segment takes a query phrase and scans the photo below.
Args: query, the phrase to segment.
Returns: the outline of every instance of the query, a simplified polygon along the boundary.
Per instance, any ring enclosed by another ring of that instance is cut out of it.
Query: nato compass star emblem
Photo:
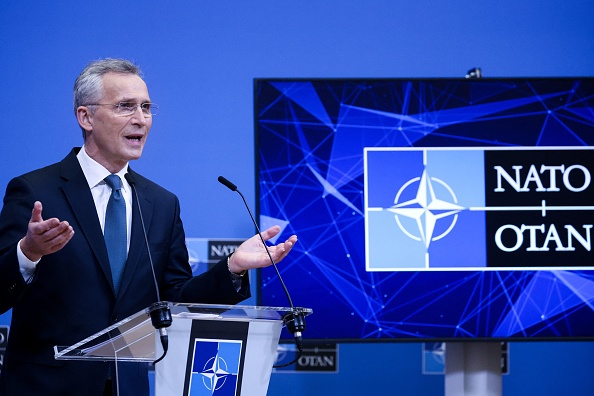
[[[456,268],[485,267],[485,212],[484,151],[471,149],[448,150],[437,148],[367,148],[365,152],[365,249],[366,271],[442,270],[451,267],[454,262]]]
[[[223,387],[225,383],[228,376],[231,375],[227,368],[228,367],[226,361],[220,356],[216,355],[208,360],[205,364],[203,369],[200,373],[202,376],[204,386],[210,391],[214,392],[213,393]]]
[[[413,178],[404,184],[399,190],[394,200],[394,205],[385,210],[395,213],[395,219],[401,231],[413,240],[424,242],[425,248],[428,248],[431,241],[435,241],[444,237],[452,230],[456,223],[459,212],[466,209],[458,204],[458,200],[453,190],[444,182],[438,178],[430,177],[425,169],[420,177]],[[413,219],[417,226],[417,230],[409,230],[401,223],[400,216]],[[448,219],[448,217],[450,222],[446,229],[438,235],[434,235],[437,222]],[[403,195],[407,194],[411,188],[416,188],[416,192],[413,199],[401,201]],[[438,184],[443,188],[439,191],[446,191],[448,196],[437,196],[434,184]]]

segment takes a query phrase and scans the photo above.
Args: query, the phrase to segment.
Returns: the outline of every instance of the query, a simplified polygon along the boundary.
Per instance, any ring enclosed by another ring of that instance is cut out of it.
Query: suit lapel
[[[78,150],[74,149],[61,163],[62,189],[80,226],[81,230],[94,254],[95,258],[99,264],[106,279],[113,289],[113,284],[107,251],[104,240],[93,199],[87,181],[76,157]]]

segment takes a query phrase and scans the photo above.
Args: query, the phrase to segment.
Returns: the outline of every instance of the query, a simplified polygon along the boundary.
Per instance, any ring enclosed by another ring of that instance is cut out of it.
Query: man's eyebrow
[[[151,100],[149,99],[140,100],[137,98],[125,97],[121,99],[120,98],[119,102],[130,103],[130,102],[135,103],[151,103]]]

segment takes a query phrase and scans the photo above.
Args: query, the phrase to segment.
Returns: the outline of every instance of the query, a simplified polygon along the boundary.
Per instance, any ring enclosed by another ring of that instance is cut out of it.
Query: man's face
[[[150,129],[152,125],[152,117],[144,115],[138,107],[131,116],[122,116],[117,114],[114,106],[96,106],[94,115],[87,111],[91,131],[87,131],[87,137],[85,141],[85,147],[89,156],[113,173],[122,169],[128,161],[140,158]],[[104,97],[97,103],[106,104],[117,104],[121,102],[128,102],[140,104],[150,102],[147,86],[141,78],[136,75],[110,73],[103,75]]]

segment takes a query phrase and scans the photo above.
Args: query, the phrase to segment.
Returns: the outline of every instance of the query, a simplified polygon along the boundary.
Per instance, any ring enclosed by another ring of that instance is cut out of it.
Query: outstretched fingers
[[[273,247],[272,248],[273,252],[271,252],[275,261],[278,262],[285,258],[293,248],[297,241],[297,235],[293,235],[285,241]]]
[[[42,213],[42,206],[40,202],[36,201],[33,208],[26,235],[21,241],[20,246],[22,251],[30,260],[35,261],[39,260],[42,256],[53,253],[61,249],[70,241],[74,234],[74,230],[67,221],[61,221],[56,218],[52,218],[47,220],[43,220]]]

